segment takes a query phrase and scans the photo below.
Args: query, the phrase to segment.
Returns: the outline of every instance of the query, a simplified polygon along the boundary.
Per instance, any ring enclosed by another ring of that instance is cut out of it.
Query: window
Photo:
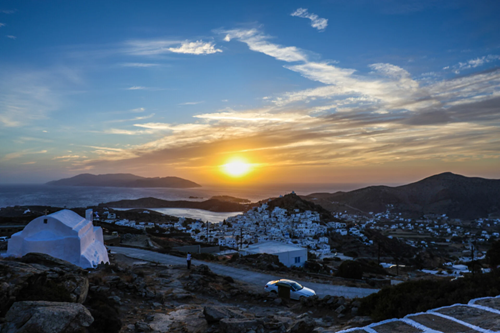
[[[294,262],[297,263],[295,264],[300,263],[300,255],[299,257],[295,257],[294,260]]]
[[[48,220],[49,219],[44,219],[43,223],[44,221],[44,224],[47,224]]]

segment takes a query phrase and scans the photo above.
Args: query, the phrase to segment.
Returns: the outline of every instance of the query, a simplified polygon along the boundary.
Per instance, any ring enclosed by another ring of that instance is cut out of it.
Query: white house
[[[69,262],[83,268],[88,268],[95,267],[102,262],[109,263],[109,260],[106,247],[104,246],[102,229],[99,227],[94,227],[92,222],[93,220],[92,210],[88,209],[84,218],[72,211],[65,209],[49,215],[39,217],[33,220],[20,232],[14,234],[9,241],[8,246],[7,255],[12,256],[21,257],[28,253],[33,252],[44,253]]]
[[[307,260],[307,256],[308,250],[305,248],[289,244],[279,243],[281,242],[268,241],[268,242],[253,244],[244,249],[244,255],[263,253],[271,254],[278,256],[280,262],[289,267],[292,266],[303,266]]]

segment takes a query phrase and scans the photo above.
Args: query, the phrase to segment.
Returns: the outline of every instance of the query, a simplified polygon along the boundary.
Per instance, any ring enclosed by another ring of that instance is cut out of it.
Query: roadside
[[[208,262],[193,260],[192,265],[199,265],[203,264],[208,266],[214,273],[233,277],[232,278],[249,284],[249,288],[260,288],[261,293],[264,286],[268,281],[283,278],[291,278],[288,276],[284,276],[273,274],[267,274],[245,270],[244,269]],[[338,296],[342,296],[348,298],[355,298],[364,297],[374,293],[378,292],[378,289],[362,288],[350,287],[326,284],[298,280],[296,281],[316,291],[318,297],[323,297],[327,295]],[[123,254],[136,259],[164,264],[179,265],[186,265],[186,259],[170,255],[135,248],[115,247],[110,247],[111,250],[117,253]]]

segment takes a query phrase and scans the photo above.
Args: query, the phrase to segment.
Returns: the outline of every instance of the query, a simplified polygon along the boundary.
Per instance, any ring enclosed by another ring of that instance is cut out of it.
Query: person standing
[[[187,269],[190,269],[191,263],[191,254],[189,251],[187,254]]]

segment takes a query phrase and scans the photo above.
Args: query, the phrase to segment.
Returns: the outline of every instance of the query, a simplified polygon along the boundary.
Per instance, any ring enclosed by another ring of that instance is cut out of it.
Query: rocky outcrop
[[[234,318],[223,318],[219,323],[219,328],[221,333],[244,333],[252,331],[257,332],[265,332],[263,322],[261,319],[253,318],[242,319]]]
[[[83,303],[88,295],[89,283],[86,271],[74,265],[62,260],[54,258],[45,254],[35,253],[31,253],[19,259],[0,260],[0,316],[4,316],[13,303],[19,301],[38,301],[36,300],[67,302]]]
[[[225,318],[231,318],[242,319],[246,318],[246,317],[243,311],[236,307],[216,306],[210,305],[204,307],[203,313],[206,320],[210,323],[216,323]]]
[[[2,328],[0,333],[31,333],[35,332],[40,333],[77,333],[82,332],[82,327],[88,327],[93,323],[93,318],[90,313],[83,305],[76,303],[57,302],[35,301],[15,302],[5,316],[6,322]]]
[[[202,333],[207,330],[208,324],[203,315],[202,308],[199,306],[185,305],[177,308],[173,311],[167,314],[159,313],[154,314],[150,323],[141,322],[135,323],[136,330],[141,331],[145,331],[179,333]]]

